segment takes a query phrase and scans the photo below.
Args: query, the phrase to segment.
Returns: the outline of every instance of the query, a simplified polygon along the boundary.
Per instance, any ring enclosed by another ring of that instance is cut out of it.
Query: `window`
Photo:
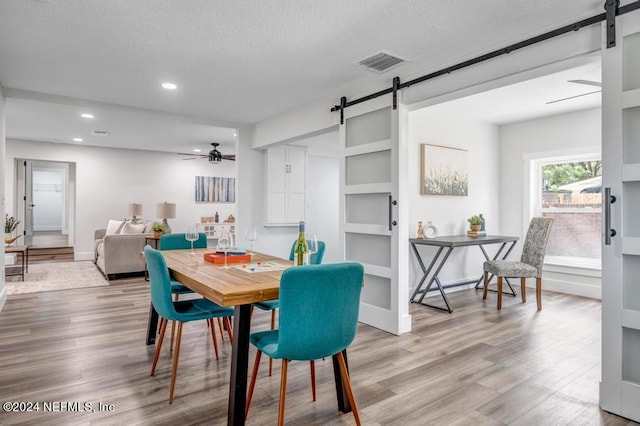
[[[534,160],[534,175],[532,192],[535,196],[532,211],[534,215],[555,218],[546,252],[545,263],[599,269],[601,264],[602,202],[602,165],[600,155],[582,155],[557,158],[546,158]]]

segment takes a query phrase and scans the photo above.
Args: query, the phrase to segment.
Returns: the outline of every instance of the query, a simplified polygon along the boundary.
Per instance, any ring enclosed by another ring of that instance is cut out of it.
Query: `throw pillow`
[[[113,220],[109,220],[108,224],[107,225],[105,234],[107,235],[111,235],[118,234],[120,233],[124,223],[123,221]]]
[[[132,234],[139,234],[143,233],[145,227],[145,223],[135,224],[137,223],[126,222],[123,227],[121,231],[121,234],[131,235]]]

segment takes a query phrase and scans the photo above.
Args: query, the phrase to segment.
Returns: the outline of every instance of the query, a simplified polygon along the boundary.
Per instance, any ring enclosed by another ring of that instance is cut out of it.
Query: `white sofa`
[[[152,221],[140,221],[136,223],[110,220],[107,228],[99,229],[94,232],[95,241],[94,246],[95,255],[94,260],[96,265],[108,280],[115,279],[118,274],[144,273],[145,269],[145,263],[141,254],[145,244],[145,239],[151,233]]]

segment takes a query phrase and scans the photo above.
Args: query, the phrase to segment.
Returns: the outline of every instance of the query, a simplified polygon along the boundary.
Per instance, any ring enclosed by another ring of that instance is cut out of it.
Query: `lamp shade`
[[[176,203],[169,203],[165,202],[163,203],[158,203],[156,207],[156,217],[161,218],[176,218]]]
[[[127,210],[129,215],[135,216],[143,214],[142,213],[142,205],[134,202],[128,204]]]

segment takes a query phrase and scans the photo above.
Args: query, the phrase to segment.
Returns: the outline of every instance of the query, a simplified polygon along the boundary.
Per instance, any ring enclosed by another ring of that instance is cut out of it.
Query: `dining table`
[[[228,407],[228,425],[245,425],[245,415],[249,358],[249,340],[251,324],[251,307],[253,303],[278,299],[279,293],[280,278],[285,269],[294,265],[292,261],[265,254],[252,252],[250,260],[225,264],[205,261],[205,254],[212,254],[211,249],[198,249],[194,250],[170,250],[162,251],[172,278],[199,294],[221,306],[234,307],[232,353]],[[333,355],[333,365],[338,407],[344,413],[351,411],[340,375],[337,356]],[[342,353],[346,358],[346,350]]]

